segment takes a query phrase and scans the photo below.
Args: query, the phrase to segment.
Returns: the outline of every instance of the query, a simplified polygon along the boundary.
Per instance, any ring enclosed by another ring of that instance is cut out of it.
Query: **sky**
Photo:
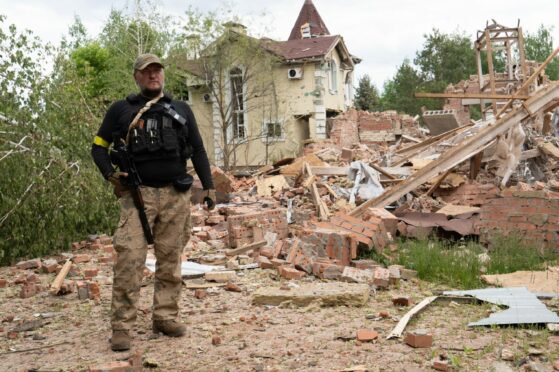
[[[473,40],[478,30],[482,30],[493,19],[505,26],[516,27],[519,21],[524,31],[535,33],[541,24],[553,26],[559,14],[559,0],[553,0],[408,0],[312,0],[332,35],[337,34],[342,36],[350,52],[363,60],[356,68],[357,79],[366,73],[381,90],[385,81],[392,77],[405,58],[413,60],[416,52],[422,48],[424,36],[436,28],[445,33],[463,32]],[[87,29],[90,37],[95,37],[101,30],[108,17],[111,9],[133,9],[135,0],[0,0],[0,14],[7,16],[7,24],[14,24],[20,29],[29,29],[46,42],[57,44],[78,15]],[[286,40],[305,0],[236,0],[232,1],[214,0],[159,0],[153,2],[163,13],[183,17],[189,6],[204,12],[228,8],[233,9],[234,14],[241,17],[250,34],[256,36],[265,36],[278,40]],[[559,46],[559,28],[555,27],[552,33],[555,48]]]

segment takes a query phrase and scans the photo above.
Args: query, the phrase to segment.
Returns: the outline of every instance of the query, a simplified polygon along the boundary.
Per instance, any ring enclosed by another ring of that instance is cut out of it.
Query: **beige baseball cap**
[[[157,64],[163,68],[164,68],[164,66],[161,62],[159,57],[153,54],[143,54],[138,56],[135,61],[134,64],[134,71],[139,70],[141,71],[151,64]]]

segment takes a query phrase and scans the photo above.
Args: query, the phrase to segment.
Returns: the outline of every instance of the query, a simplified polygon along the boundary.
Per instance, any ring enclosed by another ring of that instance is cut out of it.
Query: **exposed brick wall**
[[[287,237],[288,232],[288,228],[285,209],[279,208],[273,210],[269,210],[257,213],[252,213],[229,216],[227,219],[229,240],[230,247],[240,247],[246,244],[249,244],[262,239],[265,233],[269,231],[278,234],[278,240]]]
[[[494,237],[501,235],[515,235],[527,239],[528,243],[541,247],[553,248],[557,249],[559,245],[559,197],[550,195],[544,191],[515,191],[507,190],[502,193],[503,196],[490,201],[483,206],[480,211],[479,220],[474,224],[482,242],[491,242]]]
[[[332,128],[330,132],[330,139],[340,146],[349,148],[354,144],[359,142],[367,144],[376,143],[387,141],[394,141],[396,135],[405,134],[415,135],[418,129],[417,123],[410,115],[400,115],[395,111],[375,112],[359,111],[351,109],[346,112],[332,119]]]
[[[330,132],[330,137],[333,141],[335,143],[342,147],[350,148],[354,144],[359,142],[359,133],[358,129],[359,117],[359,111],[352,108],[346,112],[332,119],[332,128]]]
[[[492,184],[482,184],[474,181],[470,181],[461,185],[457,188],[453,189],[438,189],[435,193],[436,196],[440,196],[445,202],[458,205],[462,205],[479,207],[486,204],[490,200],[497,198],[500,191],[497,187]]]

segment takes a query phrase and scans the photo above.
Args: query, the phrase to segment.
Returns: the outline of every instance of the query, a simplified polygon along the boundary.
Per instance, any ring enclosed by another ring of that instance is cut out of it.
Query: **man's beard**
[[[151,99],[156,97],[162,92],[162,88],[158,89],[141,88],[141,94],[146,97]]]

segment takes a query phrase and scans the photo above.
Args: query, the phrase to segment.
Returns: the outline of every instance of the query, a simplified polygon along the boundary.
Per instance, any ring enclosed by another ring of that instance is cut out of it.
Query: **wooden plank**
[[[556,146],[549,142],[546,142],[538,145],[538,148],[544,153],[557,159],[559,159],[559,150]]]
[[[337,199],[338,197],[337,193],[335,192],[327,182],[324,182],[320,184],[321,186],[326,188],[329,193],[335,198],[333,199]]]
[[[517,91],[514,96],[517,94],[521,94],[537,77],[553,59],[559,52],[559,48],[556,48],[547,58],[522,85]],[[512,104],[515,99],[511,99],[503,106],[496,116],[497,120]],[[532,110],[533,113],[538,110]]]
[[[226,253],[227,256],[233,256],[242,254],[251,250],[257,249],[266,245],[267,244],[266,240],[262,240],[244,246],[239,248],[227,250]]]
[[[319,216],[320,220],[323,221],[327,221],[330,215],[330,213],[328,209],[320,197],[320,195],[317,188],[316,182],[313,182],[311,186],[311,190]]]
[[[349,167],[337,167],[325,166],[327,167],[321,166],[312,166],[311,169],[312,174],[316,175],[317,176],[326,176],[330,175],[335,176],[346,176],[349,170]]]
[[[59,292],[64,280],[66,277],[72,266],[72,262],[71,260],[67,260],[63,266],[53,282],[50,287],[49,293],[52,295],[56,295]]]
[[[404,134],[402,134],[402,138],[416,143],[419,143],[423,142],[423,141],[417,138]]]
[[[368,165],[370,166],[377,171],[388,178],[389,179],[396,179],[396,177],[386,171],[381,167],[376,165],[372,163]]]
[[[489,30],[485,30],[486,42],[486,48],[489,77],[490,80],[491,94],[496,94],[495,76],[493,63],[493,59],[492,42],[491,42]],[[493,113],[496,119],[497,115],[497,109],[496,100],[493,99],[492,102]]]
[[[404,195],[414,190],[421,185],[440,174],[468,159],[472,156],[485,149],[498,135],[502,135],[527,116],[526,110],[521,106],[513,110],[494,124],[487,127],[465,140],[459,145],[445,152],[428,167],[423,168],[419,170],[403,182],[394,186],[378,197],[367,201],[351,211],[350,215],[357,216],[370,207],[384,207],[397,200]],[[553,82],[539,91],[527,101],[527,106],[534,112],[545,106],[551,100],[559,97],[559,82]]]
[[[475,180],[480,170],[483,157],[483,151],[482,151],[470,158],[470,169],[469,176],[470,180]]]
[[[494,94],[490,93],[428,93],[420,92],[415,94],[415,98],[446,98],[469,99],[490,99],[505,100],[512,99],[515,95]],[[519,96],[515,99],[527,99],[530,97],[527,95]]]
[[[541,156],[541,153],[539,149],[537,148],[533,149],[527,150],[521,153],[520,161],[527,160],[533,158],[535,158]]]
[[[438,178],[438,179],[430,188],[425,194],[426,196],[430,196],[434,193],[433,192],[437,190],[447,176],[451,173],[452,169],[447,170],[443,175]]]

